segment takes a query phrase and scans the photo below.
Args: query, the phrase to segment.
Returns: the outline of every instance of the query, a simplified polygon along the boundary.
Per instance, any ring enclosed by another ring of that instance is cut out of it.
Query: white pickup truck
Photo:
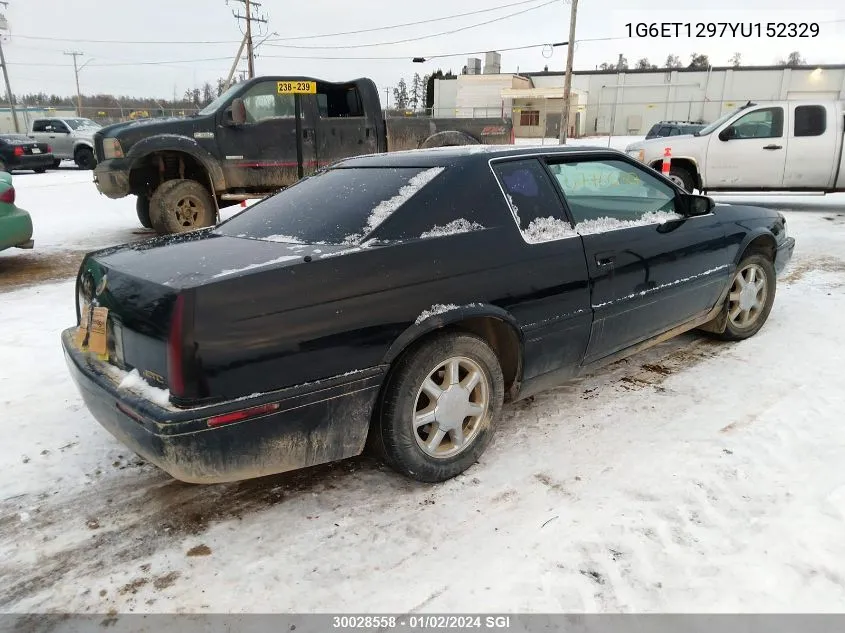
[[[694,134],[647,140],[631,144],[625,149],[628,154],[660,171],[666,147],[671,149],[671,179],[686,190],[717,191],[812,191],[830,193],[845,190],[845,155],[842,148],[845,135],[845,114],[842,102],[783,101],[760,104],[749,103],[725,115]]]
[[[33,120],[28,136],[40,142],[44,142],[51,146],[56,160],[54,167],[58,167],[62,160],[73,160],[80,169],[93,169],[96,164],[94,151],[93,136],[102,126],[88,118],[74,117],[67,118],[57,117],[37,119]]]

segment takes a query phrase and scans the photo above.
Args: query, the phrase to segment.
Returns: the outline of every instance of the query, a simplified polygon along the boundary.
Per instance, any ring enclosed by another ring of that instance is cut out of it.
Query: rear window
[[[253,206],[221,225],[215,232],[225,235],[283,242],[335,244],[359,244],[405,202],[444,170],[439,167],[429,169],[403,167],[399,168],[345,168],[329,170],[304,179],[293,186]]]

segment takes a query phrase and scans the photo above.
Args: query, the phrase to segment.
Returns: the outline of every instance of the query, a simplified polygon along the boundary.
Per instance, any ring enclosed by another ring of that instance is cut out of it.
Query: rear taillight
[[[24,151],[23,147],[19,146],[16,146],[13,151],[14,156],[22,156],[24,155]]]
[[[250,408],[214,417],[208,419],[207,423],[209,427],[214,427],[241,421],[247,419],[263,415],[277,411],[281,406],[277,403],[271,403]]]
[[[49,144],[46,149],[47,154],[48,153],[52,153],[52,148]]]
[[[0,202],[14,204],[16,195],[14,187],[11,187],[1,194],[0,195]]]
[[[184,395],[185,389],[183,358],[183,334],[184,312],[184,296],[180,294],[176,299],[173,309],[168,339],[167,352],[168,387],[172,395],[179,397]]]

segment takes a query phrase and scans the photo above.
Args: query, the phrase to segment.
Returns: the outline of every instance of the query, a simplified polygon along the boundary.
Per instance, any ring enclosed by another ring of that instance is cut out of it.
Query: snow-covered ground
[[[0,611],[153,612],[457,612],[478,611],[577,612],[615,611],[662,612],[840,612],[845,610],[845,443],[843,369],[845,355],[845,203],[825,211],[785,212],[797,244],[794,262],[781,282],[770,321],[754,339],[728,345],[688,334],[583,379],[503,409],[495,442],[480,463],[455,480],[434,486],[412,483],[365,458],[237,484],[196,486],[178,483],[130,453],[91,419],[69,379],[60,350],[58,333],[74,321],[72,278],[8,289],[0,259],[0,402],[3,441],[0,445]],[[88,173],[71,171],[42,176],[15,175],[20,204],[34,213],[37,251],[0,253],[8,261],[38,256],[40,251],[82,249],[138,237],[132,200],[113,201],[97,196]]]

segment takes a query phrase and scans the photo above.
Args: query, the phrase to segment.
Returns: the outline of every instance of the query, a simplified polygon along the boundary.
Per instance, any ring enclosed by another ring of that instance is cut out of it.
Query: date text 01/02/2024
[[[463,629],[506,629],[510,627],[510,616],[504,615],[487,616],[471,615],[407,615],[403,616],[332,616],[332,628],[336,630],[349,630],[377,628],[381,630],[394,630]]]
[[[624,25],[627,32],[627,36],[631,38],[711,38],[719,37],[746,38],[814,38],[820,35],[819,23],[769,22],[673,22],[630,23]]]

